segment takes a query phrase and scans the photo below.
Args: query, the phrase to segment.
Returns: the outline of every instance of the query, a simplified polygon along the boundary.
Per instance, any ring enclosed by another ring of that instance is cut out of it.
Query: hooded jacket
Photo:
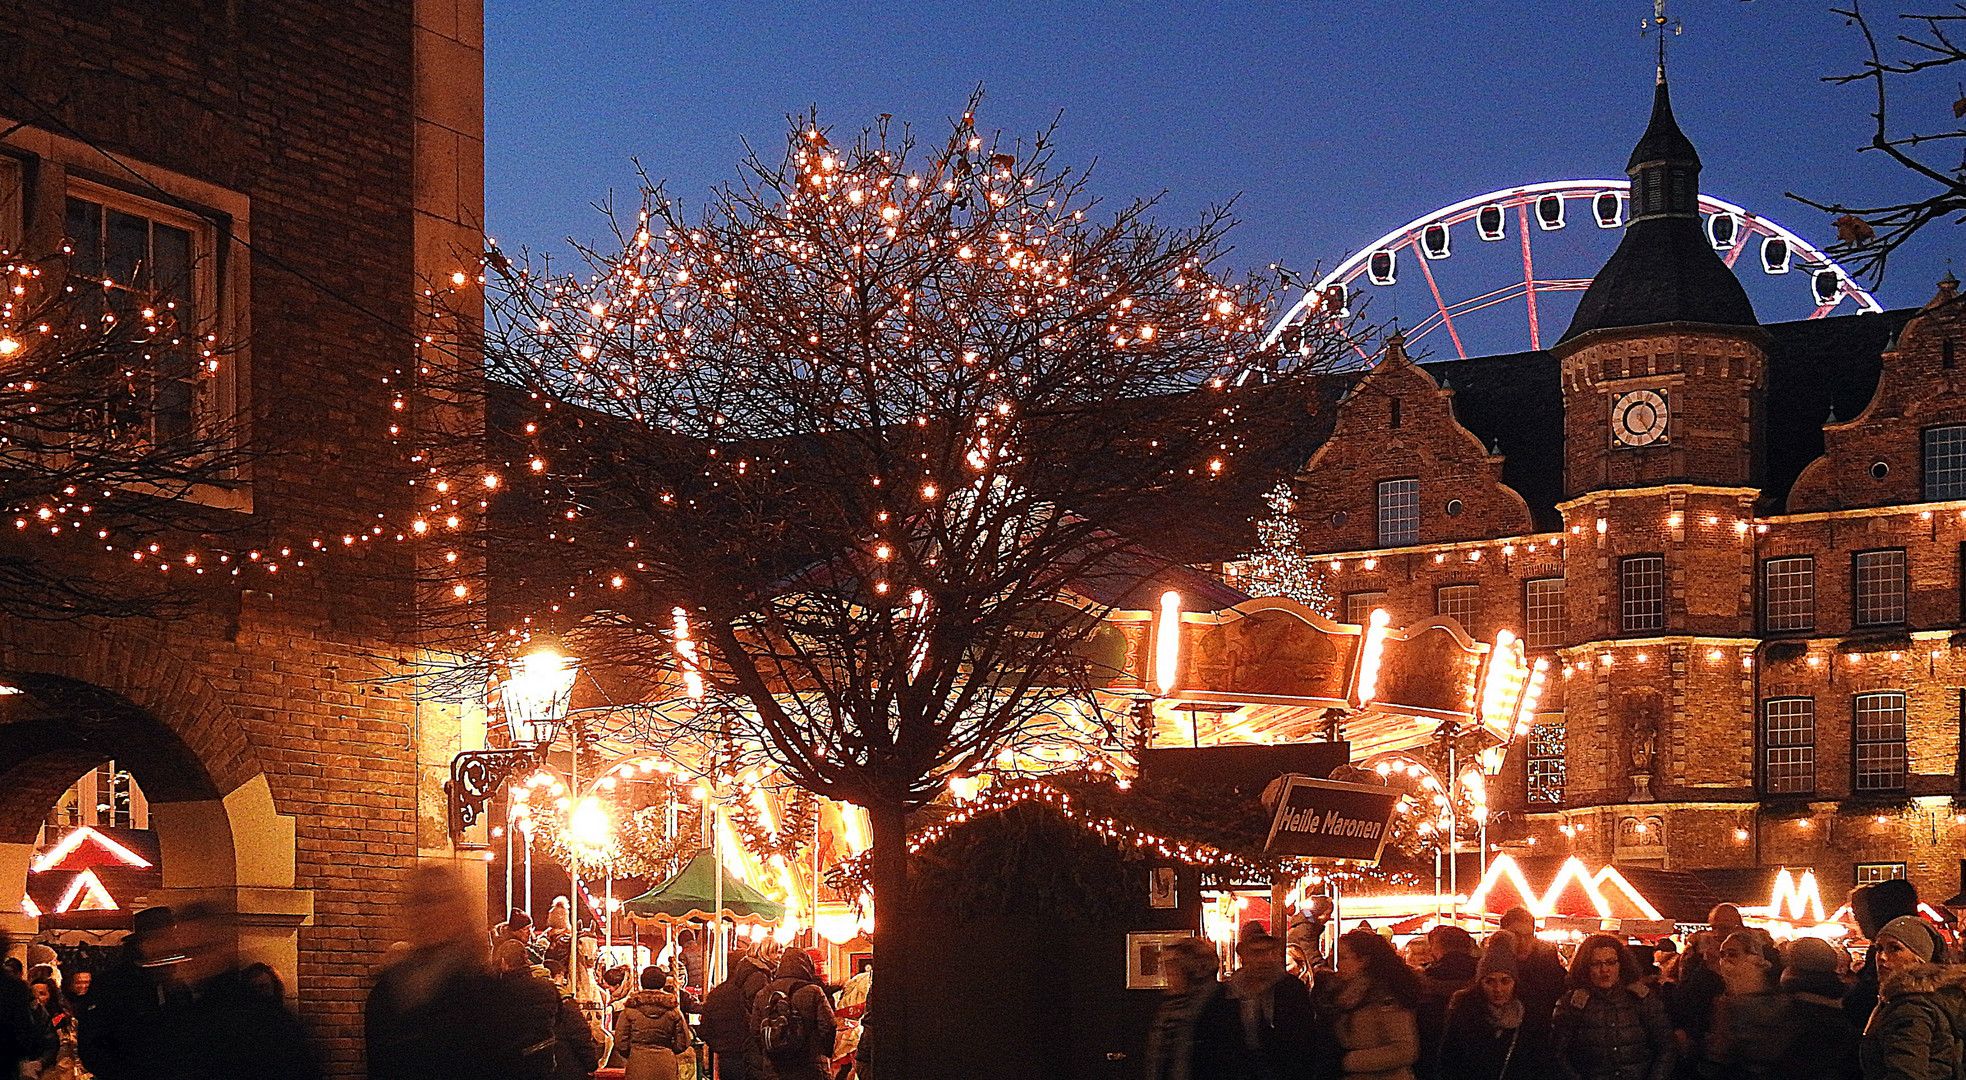
[[[1636,985],[1569,990],[1559,1001],[1552,1018],[1553,1062],[1560,1080],[1667,1080],[1674,1061],[1672,1029],[1659,995],[1642,983]]]
[[[679,997],[670,991],[642,989],[626,997],[615,1031],[616,1041],[627,1057],[626,1077],[630,1080],[676,1080],[678,1073],[677,1055],[689,1050],[692,1040],[689,1026],[679,1007]]]
[[[1859,886],[1849,894],[1849,906],[1862,934],[1873,942],[1881,928],[1897,917],[1918,914],[1918,896],[1911,882],[1901,879],[1892,879]],[[1878,998],[1879,979],[1874,958],[1875,944],[1866,950],[1862,965],[1855,971],[1855,979],[1844,999],[1846,1013],[1854,1025],[1864,1026]]]
[[[1966,967],[1923,963],[1883,979],[1879,988],[1879,1000],[1863,1032],[1860,1055],[1865,1080],[1952,1080],[1962,1051],[1962,1033],[1966,1033]]]
[[[789,948],[783,953],[772,980],[755,995],[750,1012],[750,1025],[754,1032],[760,1027],[773,994],[784,992],[793,1009],[805,1016],[807,1032],[807,1052],[798,1060],[773,1060],[760,1054],[765,1076],[788,1080],[810,1076],[827,1077],[837,1032],[837,1024],[826,992],[819,982],[812,958],[802,950]]]

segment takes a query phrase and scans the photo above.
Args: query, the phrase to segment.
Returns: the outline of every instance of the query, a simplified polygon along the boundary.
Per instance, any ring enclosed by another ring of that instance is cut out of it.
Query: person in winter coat
[[[1333,1021],[1333,1036],[1341,1052],[1340,1067],[1343,1077],[1359,1080],[1411,1080],[1420,1051],[1416,1012],[1422,993],[1418,975],[1405,965],[1389,942],[1367,929],[1357,929],[1340,936],[1337,948],[1339,983],[1332,1000],[1337,1011]]]
[[[482,923],[482,897],[474,897],[454,872],[436,864],[413,870],[406,885],[405,927],[411,939],[397,950],[369,995],[364,1011],[368,1080],[453,1080],[460,1077],[523,1076],[522,1051],[530,1044],[519,1041],[526,1033],[514,1028],[511,1018],[518,1010],[511,988],[495,979],[487,968]],[[88,1047],[98,1014],[93,1010],[82,1021],[83,1061],[89,1065]]]
[[[751,950],[733,959],[729,975],[706,995],[700,1015],[699,1034],[715,1055],[717,1074],[723,1080],[753,1080],[757,1054],[755,1035],[750,1022],[750,1010],[759,993],[771,980],[777,958],[768,941],[760,941]]]
[[[1449,1001],[1436,1068],[1441,1080],[1545,1080],[1549,1050],[1549,1016],[1531,1011],[1518,995],[1520,960],[1512,933],[1505,930],[1492,934],[1478,963],[1475,984],[1456,992]]]
[[[84,1068],[102,1080],[123,1080],[146,1075],[147,1062],[164,1061],[170,1052],[162,1005],[170,989],[168,973],[173,958],[167,940],[177,920],[169,907],[154,906],[140,910],[134,915],[132,931],[124,940],[121,958],[96,980],[89,996],[91,1009],[78,1031],[78,1053]],[[19,997],[31,1004],[24,982]],[[5,993],[11,998],[14,984],[6,984]]]
[[[1170,978],[1147,1038],[1145,1080],[1246,1080],[1251,1074],[1239,1007],[1218,979],[1219,960],[1213,947],[1199,939],[1184,939],[1162,949],[1161,962]]]
[[[1841,1005],[1846,988],[1838,972],[1840,954],[1836,947],[1818,938],[1798,937],[1787,945],[1779,985],[1797,1036],[1768,1072],[1782,1080],[1854,1080],[1861,1075],[1858,1053],[1860,1030],[1850,1022]]]
[[[1554,946],[1537,938],[1537,918],[1524,907],[1516,906],[1504,913],[1500,920],[1500,928],[1511,933],[1517,958],[1516,991],[1528,1011],[1545,1022],[1566,988],[1568,977],[1563,961]]]
[[[524,944],[518,940],[508,939],[498,945],[492,955],[492,969],[503,1000],[510,1007],[501,1024],[522,1047],[522,1061],[517,1075],[532,1080],[551,1080],[559,1075],[558,1027],[561,998],[558,988],[533,965]]]
[[[750,1025],[759,1042],[759,1080],[830,1080],[829,1069],[835,1042],[836,1024],[829,1000],[810,956],[801,949],[785,949],[772,978],[755,996],[750,1012]],[[762,1037],[768,1023],[790,1029],[790,1044],[775,1053]]]
[[[1942,964],[1931,927],[1916,915],[1905,915],[1892,920],[1880,929],[1869,952],[1880,980],[1878,1002],[1861,1037],[1860,1058],[1864,1080],[1952,1080],[1966,1047],[1961,1039],[1966,1030],[1966,967]]]
[[[1915,887],[1906,879],[1891,879],[1858,886],[1847,897],[1850,909],[1862,935],[1873,943],[1855,972],[1855,978],[1844,999],[1845,1014],[1860,1028],[1865,1026],[1877,1001],[1880,980],[1874,957],[1880,932],[1886,924],[1900,916],[1917,916],[1919,902]]]
[[[677,1080],[680,1070],[678,1058],[689,1050],[693,1041],[689,1025],[679,1007],[679,998],[669,987],[669,979],[661,968],[650,966],[643,969],[639,979],[640,989],[627,998],[615,1031],[616,1043],[627,1056],[626,1080]]]
[[[1775,1066],[1786,1054],[1799,1034],[1787,1001],[1776,986],[1780,957],[1771,944],[1754,931],[1744,930],[1729,934],[1723,942],[1717,966],[1725,992],[1716,1000],[1711,1025],[1703,1050],[1700,1072],[1713,1080],[1738,1077],[1765,1080],[1776,1075]]]
[[[1552,1057],[1558,1080],[1666,1080],[1674,1065],[1673,1032],[1659,995],[1639,982],[1637,967],[1623,941],[1610,935],[1596,934],[1585,939],[1572,960],[1569,989],[1559,1001],[1552,1018]]]
[[[1415,1069],[1424,1080],[1435,1076],[1445,1017],[1450,999],[1458,992],[1472,986],[1476,980],[1478,947],[1473,937],[1462,927],[1442,924],[1430,929],[1426,936],[1435,958],[1421,969],[1422,998],[1416,1014],[1422,1052]]]
[[[1250,1055],[1252,1076],[1258,1080],[1307,1080],[1315,1049],[1312,1045],[1316,1024],[1310,993],[1304,983],[1290,976],[1284,964],[1283,942],[1266,934],[1254,934],[1243,938],[1235,950],[1241,966],[1227,981],[1228,995],[1238,1005],[1245,1046]]]

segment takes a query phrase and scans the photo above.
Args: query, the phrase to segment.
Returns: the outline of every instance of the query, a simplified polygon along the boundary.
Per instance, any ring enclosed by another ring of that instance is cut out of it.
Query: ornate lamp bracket
[[[537,748],[495,748],[459,753],[452,760],[449,779],[444,783],[449,805],[450,838],[455,841],[476,822],[499,789],[514,775],[535,768],[544,755]]]

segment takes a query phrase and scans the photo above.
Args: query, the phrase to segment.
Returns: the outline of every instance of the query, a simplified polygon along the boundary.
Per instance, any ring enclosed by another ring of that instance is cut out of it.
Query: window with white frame
[[[1859,627],[1898,625],[1907,621],[1906,553],[1902,548],[1857,553],[1853,561],[1853,621]]]
[[[1345,594],[1345,622],[1363,626],[1368,623],[1372,610],[1385,606],[1387,593],[1383,591],[1359,591]]]
[[[1906,787],[1906,699],[1902,692],[1890,691],[1859,694],[1854,699],[1853,737],[1854,749],[1853,790],[1857,792],[1900,792]]]
[[[1816,787],[1816,731],[1815,702],[1812,697],[1771,698],[1763,703],[1761,736],[1762,756],[1761,780],[1763,793],[1771,795],[1813,794]]]
[[[1905,880],[1908,876],[1908,864],[1901,862],[1884,862],[1882,863],[1860,863],[1855,865],[1855,884],[1862,885],[1873,884],[1890,880]]]
[[[1418,479],[1381,480],[1377,486],[1377,544],[1382,547],[1402,546],[1417,543],[1419,536],[1419,516]]]
[[[1565,728],[1560,724],[1538,724],[1531,728],[1527,738],[1526,758],[1527,766],[1526,799],[1531,806],[1560,806],[1564,800],[1566,780],[1565,753]]]
[[[1622,632],[1629,633],[1659,630],[1665,627],[1666,595],[1665,558],[1661,555],[1639,555],[1624,557],[1620,563],[1620,627]]]
[[[1815,628],[1816,591],[1815,582],[1815,559],[1811,556],[1792,556],[1767,559],[1763,565],[1763,627],[1770,632],[1810,631]]]
[[[127,406],[131,414],[118,418],[119,426],[144,429],[160,443],[194,434],[199,358],[195,336],[210,307],[210,299],[200,295],[200,258],[209,259],[210,227],[187,214],[105,189],[72,184],[65,206],[64,233],[71,250],[71,269],[80,276],[112,284],[103,292],[109,309],[130,317],[139,306],[155,302],[170,306],[183,333],[178,347],[154,349],[152,366],[133,380]]]
[[[1436,615],[1452,618],[1471,633],[1479,608],[1479,586],[1470,584],[1457,584],[1436,588]]]
[[[1524,586],[1524,635],[1526,647],[1532,649],[1553,648],[1561,645],[1566,635],[1564,589],[1564,578],[1529,579]]]
[[[1925,429],[1923,433],[1923,495],[1928,501],[1966,499],[1966,425],[1947,425]]]

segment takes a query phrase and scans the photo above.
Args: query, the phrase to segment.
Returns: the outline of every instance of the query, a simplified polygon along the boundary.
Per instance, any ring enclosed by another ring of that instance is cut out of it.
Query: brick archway
[[[241,957],[270,963],[294,988],[298,973],[298,928],[312,919],[312,893],[295,888],[295,832],[293,818],[277,813],[267,778],[243,729],[213,689],[156,641],[125,631],[87,633],[64,627],[36,635],[32,645],[0,644],[0,682],[21,692],[0,696],[0,926],[22,939],[36,924],[20,908],[36,833],[50,806],[82,774],[112,757],[129,769],[146,792],[162,857],[163,887],[150,903],[209,902],[236,913]]]

